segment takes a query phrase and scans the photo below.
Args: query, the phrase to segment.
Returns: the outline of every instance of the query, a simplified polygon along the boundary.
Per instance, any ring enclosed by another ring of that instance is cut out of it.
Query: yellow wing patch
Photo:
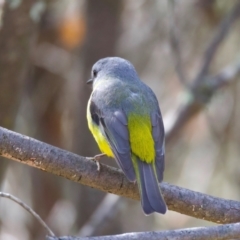
[[[87,119],[89,128],[95,139],[99,147],[100,151],[104,153],[108,156],[110,157],[114,157],[114,156],[108,142],[104,136],[101,132],[98,126],[93,123],[92,120],[90,111],[90,107],[91,97],[88,103],[87,110]]]
[[[148,163],[151,163],[155,161],[155,154],[154,141],[152,135],[152,128],[150,118],[149,116],[138,115],[134,114],[130,114],[128,117],[128,126],[130,141],[131,149],[132,153],[139,157],[142,160]]]

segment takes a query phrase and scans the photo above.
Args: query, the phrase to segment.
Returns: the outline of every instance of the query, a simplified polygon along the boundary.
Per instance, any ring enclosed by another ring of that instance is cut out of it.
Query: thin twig
[[[0,192],[0,197],[1,197],[7,198],[15,202],[21,206],[33,216],[42,226],[50,235],[50,236],[55,237],[55,234],[53,232],[47,225],[39,215],[31,208],[21,200],[12,195],[8,193]]]
[[[191,228],[175,230],[164,231],[154,232],[142,232],[128,233],[117,235],[108,236],[88,237],[73,237],[67,236],[58,238],[54,237],[47,237],[47,240],[136,240],[134,239],[143,240],[147,239],[150,240],[173,240],[171,239],[178,240],[220,240],[235,239],[239,239],[240,233],[240,223],[236,223],[234,224],[228,224],[219,226],[209,227],[205,227]]]
[[[171,49],[172,53],[172,57],[174,62],[176,72],[178,75],[179,79],[183,85],[187,88],[189,88],[188,83],[188,82],[184,69],[182,65],[181,54],[179,45],[180,45],[179,41],[179,37],[177,34],[176,24],[175,17],[175,11],[174,13],[175,6],[175,0],[169,0],[168,3],[168,7],[169,25],[169,33]]]
[[[139,200],[139,193],[136,184],[129,182],[121,171],[101,163],[101,172],[97,171],[96,163],[93,161],[47,144],[17,133],[0,127],[0,155],[7,158],[18,161],[68,179],[103,191],[134,199]],[[161,187],[169,210],[173,210],[194,217],[218,223],[227,223],[240,222],[240,202],[213,197],[208,195],[192,191],[162,182]]]
[[[218,27],[217,31],[212,40],[207,48],[203,57],[202,65],[199,72],[196,77],[194,85],[196,86],[208,73],[209,67],[218,48],[220,44],[224,39],[227,35],[230,29],[230,28],[234,23],[240,16],[240,1],[237,1],[236,5],[233,8],[229,13],[222,21]]]

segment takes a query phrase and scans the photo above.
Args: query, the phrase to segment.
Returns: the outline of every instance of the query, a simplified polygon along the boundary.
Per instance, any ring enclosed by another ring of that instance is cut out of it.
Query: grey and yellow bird
[[[152,90],[140,80],[134,67],[129,61],[118,57],[109,57],[101,59],[94,64],[92,68],[92,75],[88,83],[92,83],[93,90],[88,103],[87,110],[87,115],[88,125],[102,153],[117,160],[117,162],[129,181],[133,182],[137,181],[140,194],[142,207],[145,214],[156,212],[164,214],[167,209],[159,184],[163,179],[165,150],[164,145],[164,127],[162,118],[157,99]]]

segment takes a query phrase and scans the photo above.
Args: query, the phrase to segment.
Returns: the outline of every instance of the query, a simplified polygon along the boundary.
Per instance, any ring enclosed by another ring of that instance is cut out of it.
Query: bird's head
[[[130,62],[122,58],[116,57],[108,57],[99,60],[93,65],[91,73],[91,77],[92,78],[87,81],[88,84],[93,84],[97,82],[98,81],[109,79],[113,81],[116,80],[126,81],[126,82],[130,81],[134,81],[138,80],[138,76],[134,67]]]

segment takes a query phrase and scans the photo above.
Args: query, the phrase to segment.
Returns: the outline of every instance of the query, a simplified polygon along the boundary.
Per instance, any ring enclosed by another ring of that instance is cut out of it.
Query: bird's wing
[[[160,183],[163,179],[164,166],[165,150],[165,135],[163,122],[162,117],[160,111],[160,109],[156,110],[158,111],[154,111],[151,115],[152,131],[152,133],[155,145],[156,156],[155,161],[156,170],[158,178],[158,180]]]
[[[97,123],[102,133],[108,141],[116,159],[119,165],[129,181],[135,181],[136,178],[131,158],[131,154],[129,140],[129,134],[127,126],[127,118],[125,114],[122,110],[119,110],[111,112],[105,112],[98,107],[94,102],[91,102],[90,108],[90,112],[93,120],[95,119],[95,124]]]

